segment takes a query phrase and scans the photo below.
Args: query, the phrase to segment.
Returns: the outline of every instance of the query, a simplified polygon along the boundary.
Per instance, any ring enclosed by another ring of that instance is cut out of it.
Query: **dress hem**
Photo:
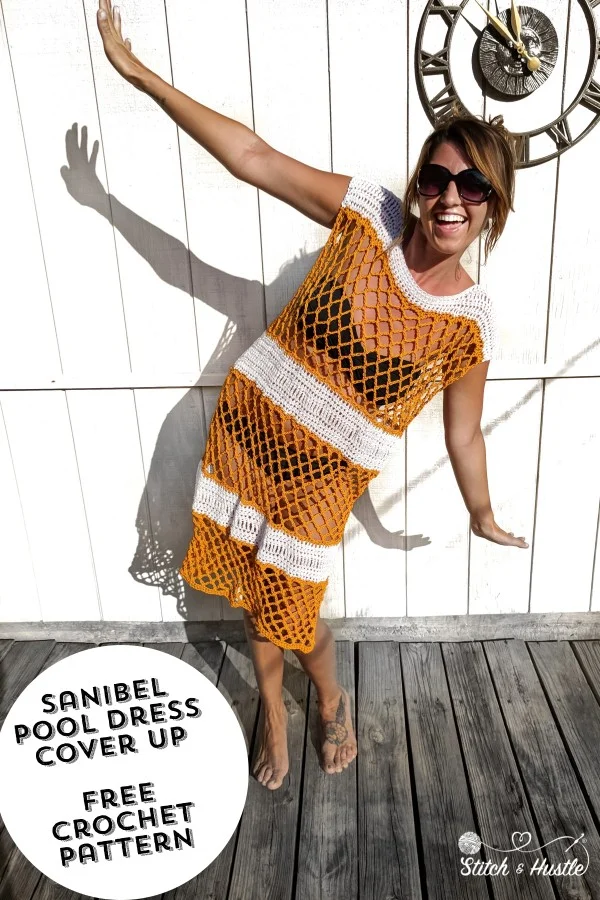
[[[308,649],[299,645],[291,646],[274,637],[262,624],[249,607],[242,602],[236,602],[226,593],[219,592],[203,586],[202,587],[192,584],[184,574],[180,568],[178,572],[186,583],[195,590],[201,591],[210,595],[223,597],[229,604],[233,608],[241,608],[246,610],[253,618],[253,625],[257,632],[271,643],[283,650],[298,651],[305,653],[309,653],[314,649],[316,642],[315,637]]]

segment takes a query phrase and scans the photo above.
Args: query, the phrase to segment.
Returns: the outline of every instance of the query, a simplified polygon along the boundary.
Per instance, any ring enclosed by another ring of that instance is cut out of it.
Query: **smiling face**
[[[493,212],[492,195],[489,200],[479,204],[473,203],[461,198],[455,183],[451,180],[443,194],[436,197],[425,197],[419,194],[420,221],[423,233],[428,243],[440,253],[460,256],[477,237],[485,225],[488,218]],[[446,167],[452,174],[457,174],[462,170],[476,167],[459,146],[446,140],[436,148],[429,162]],[[457,214],[465,220],[459,225],[453,224],[445,227],[437,223],[436,215],[441,213]]]

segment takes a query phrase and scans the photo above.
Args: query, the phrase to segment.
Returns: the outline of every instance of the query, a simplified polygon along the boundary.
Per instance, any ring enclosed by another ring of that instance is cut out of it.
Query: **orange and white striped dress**
[[[495,339],[493,307],[487,294],[478,284],[452,296],[434,296],[421,289],[409,271],[400,245],[385,250],[402,228],[402,200],[379,184],[355,176],[351,181],[326,244],[301,286],[279,315],[235,363],[225,379],[210,427],[205,452],[198,468],[192,513],[194,532],[179,573],[195,589],[225,596],[233,607],[244,607],[254,616],[257,630],[277,646],[309,652],[314,646],[318,613],[336,553],[353,503],[382,468],[408,425],[433,396],[492,355]]]

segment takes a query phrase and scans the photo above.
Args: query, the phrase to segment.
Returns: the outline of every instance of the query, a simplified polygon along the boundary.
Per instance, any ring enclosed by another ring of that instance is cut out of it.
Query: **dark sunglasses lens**
[[[418,190],[422,195],[432,197],[437,196],[444,192],[449,182],[447,170],[442,167],[432,164],[426,164],[421,167],[418,179]],[[458,175],[457,182],[460,196],[467,201],[480,202],[488,196],[491,185],[483,175],[476,172],[466,171]]]
[[[485,178],[475,173],[465,173],[464,177],[460,181],[460,193],[463,198],[474,202],[481,201],[488,195],[490,185]]]
[[[419,173],[418,184],[419,192],[426,196],[436,196],[443,192],[447,184],[447,177],[442,169],[432,165],[423,165]]]

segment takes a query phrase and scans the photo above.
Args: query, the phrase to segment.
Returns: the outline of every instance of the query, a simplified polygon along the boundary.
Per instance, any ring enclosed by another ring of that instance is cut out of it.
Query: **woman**
[[[333,559],[353,503],[380,470],[410,421],[439,390],[443,389],[446,446],[476,535],[500,544],[526,548],[528,543],[496,525],[488,492],[484,442],[480,427],[484,386],[494,341],[493,312],[488,297],[459,264],[464,251],[487,227],[486,256],[502,232],[514,196],[514,148],[501,120],[490,123],[463,115],[434,130],[425,143],[403,201],[384,188],[367,180],[316,170],[271,148],[247,127],[195,102],[146,68],[132,52],[130,39],[122,39],[120,13],[109,0],[99,0],[98,25],[108,60],[127,81],[156,100],[168,115],[237,177],[281,199],[331,231],[327,244],[292,300],[231,369],[223,385],[197,476],[193,510],[194,534],[180,572],[191,586],[228,597],[230,605],[242,608],[264,713],[264,726],[253,774],[267,789],[279,788],[288,769],[285,707],[282,700],[283,649],[292,649],[316,688],[322,732],[321,766],[328,773],[343,772],[357,752],[347,691],[337,683],[333,637],[318,614]],[[411,213],[413,203],[419,205],[420,219]]]

